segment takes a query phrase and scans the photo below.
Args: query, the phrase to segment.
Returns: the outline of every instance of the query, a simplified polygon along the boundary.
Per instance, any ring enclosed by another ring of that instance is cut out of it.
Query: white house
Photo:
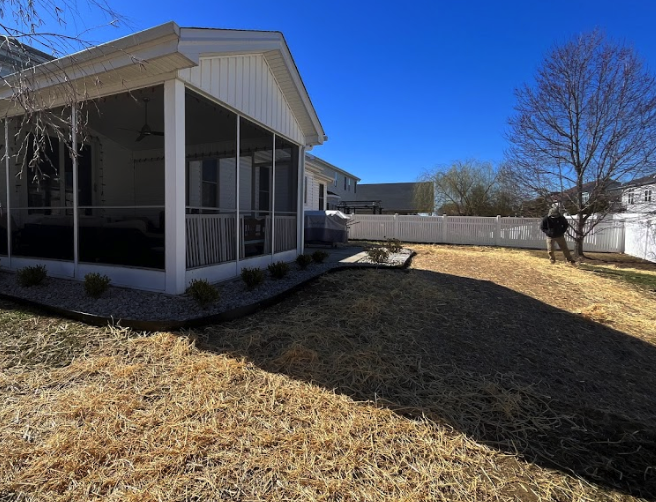
[[[328,178],[328,183],[325,187],[326,193],[325,202],[326,206],[325,209],[336,209],[340,202],[346,200],[356,200],[357,184],[360,180],[358,177],[330,163],[311,154],[306,153],[305,163],[307,168]]]
[[[622,186],[622,206],[627,212],[636,213],[656,213],[656,173],[635,180]]]
[[[321,168],[314,159],[318,159],[306,153],[305,164],[304,191],[304,210],[326,210],[328,207],[328,187],[333,182],[333,178],[324,174]]]
[[[14,101],[11,83],[18,80],[13,74],[0,87],[0,113],[4,119],[3,160],[0,175],[0,256],[2,266],[12,269],[43,263],[51,275],[79,279],[91,271],[108,275],[114,284],[180,295],[192,279],[204,278],[212,282],[237,276],[243,267],[262,267],[274,261],[294,259],[303,249],[304,165],[305,151],[327,139],[282,33],[180,27],[171,22],[30,69],[33,89],[70,130],[70,142],[53,139],[40,166],[46,176],[36,180],[29,168],[22,169],[20,150],[30,132],[22,122],[23,111]],[[74,88],[81,98],[73,106],[63,95]],[[77,132],[83,121],[85,134]]]

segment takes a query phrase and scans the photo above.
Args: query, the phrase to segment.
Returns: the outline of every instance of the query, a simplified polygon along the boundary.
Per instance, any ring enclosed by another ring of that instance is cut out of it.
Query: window
[[[351,180],[349,177],[348,182],[348,190],[350,193],[351,189]]]
[[[587,192],[583,192],[582,195],[582,202],[585,204],[587,204],[589,200],[590,196],[591,195]]]
[[[652,188],[645,190],[644,195],[644,201],[647,202],[651,202],[652,200]]]
[[[338,180],[338,176],[336,172],[334,175],[334,185],[336,188]]]
[[[325,185],[323,184],[319,184],[319,210],[324,210],[325,192]]]
[[[305,176],[304,181],[304,203],[307,204],[308,200],[308,178],[309,177]]]
[[[635,200],[634,199],[634,193],[633,189],[632,189],[627,192],[627,203],[630,204],[634,204]]]
[[[357,193],[357,181],[354,181],[354,193]]]
[[[216,159],[208,159],[202,162],[201,200],[201,205],[204,207],[218,207],[218,171],[217,169],[218,163]]]

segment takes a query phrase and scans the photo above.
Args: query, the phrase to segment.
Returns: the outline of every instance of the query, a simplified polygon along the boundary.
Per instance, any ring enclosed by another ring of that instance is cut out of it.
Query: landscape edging
[[[262,309],[270,307],[282,301],[324,275],[347,270],[364,269],[404,270],[409,267],[416,252],[412,251],[403,264],[390,266],[381,266],[373,264],[351,264],[334,267],[301,282],[286,290],[252,304],[246,305],[216,314],[184,320],[152,321],[146,321],[134,319],[116,319],[112,316],[102,316],[79,311],[70,310],[11,295],[0,293],[0,299],[41,310],[45,312],[94,326],[114,326],[149,332],[178,330],[188,328],[194,328],[231,321],[250,315]]]

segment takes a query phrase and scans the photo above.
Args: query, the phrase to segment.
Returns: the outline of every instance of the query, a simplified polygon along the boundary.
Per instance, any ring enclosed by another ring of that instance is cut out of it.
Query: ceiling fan
[[[164,132],[160,131],[156,131],[152,130],[148,123],[148,103],[150,100],[150,98],[145,97],[141,99],[143,99],[145,107],[144,119],[144,123],[140,130],[137,131],[139,134],[135,141],[138,142],[149,136],[164,136]]]

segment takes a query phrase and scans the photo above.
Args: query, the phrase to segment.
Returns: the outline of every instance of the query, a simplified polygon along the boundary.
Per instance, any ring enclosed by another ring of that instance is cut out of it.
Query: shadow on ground
[[[267,371],[278,372],[341,392],[357,400],[370,400],[409,418],[424,418],[453,427],[478,441],[533,462],[587,479],[602,486],[656,501],[656,347],[638,339],[489,282],[418,270],[400,271],[347,271],[323,278],[276,307],[233,323],[204,329],[208,349],[246,358]]]

